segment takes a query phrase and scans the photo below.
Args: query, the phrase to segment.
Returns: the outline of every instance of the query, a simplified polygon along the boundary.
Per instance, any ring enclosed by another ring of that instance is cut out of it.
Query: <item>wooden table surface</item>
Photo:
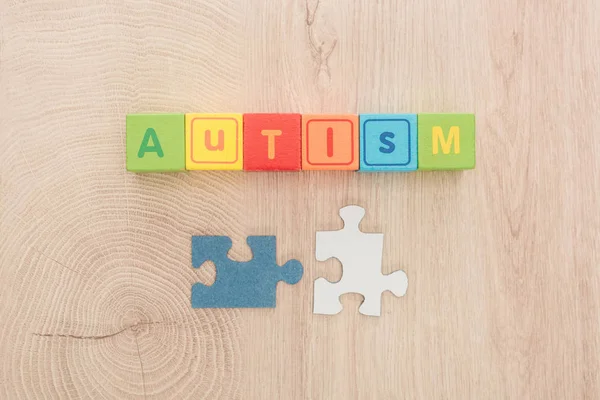
[[[0,1],[0,398],[415,399],[595,399],[600,398],[600,111],[600,4],[595,0],[539,1],[454,0],[394,1],[138,1]],[[192,172],[141,175],[125,172],[125,115],[140,112],[295,112],[306,113],[475,112],[477,129],[477,167],[473,171],[366,174],[347,172],[268,173]],[[295,257],[305,265],[305,275],[297,285],[278,285],[276,309],[203,310],[190,308],[191,284],[214,280],[214,270],[191,267],[191,236],[197,234],[231,235],[234,241],[232,258],[249,259],[246,235],[276,234],[279,263]],[[381,318],[359,315],[360,295],[343,295],[344,312],[332,317],[311,314],[313,282],[319,276],[335,281],[343,272],[338,261],[318,262],[315,258],[315,231],[340,228],[339,207],[359,204],[367,209],[362,230],[385,233],[383,271],[405,270],[410,281],[406,297],[383,294]]]

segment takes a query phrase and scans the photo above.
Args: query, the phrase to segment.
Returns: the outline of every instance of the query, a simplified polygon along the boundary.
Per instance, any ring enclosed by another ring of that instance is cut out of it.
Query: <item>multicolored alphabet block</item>
[[[243,123],[242,114],[185,114],[186,160],[186,170],[243,170]]]
[[[127,128],[127,169],[134,172],[167,172],[189,170],[297,171],[302,170],[358,170],[368,172],[431,170],[459,170],[475,168],[475,116],[471,114],[345,114],[299,114],[295,113],[269,114],[213,114],[192,113],[188,114],[127,114],[126,124]]]
[[[172,172],[185,170],[184,114],[135,114],[126,116],[126,158],[127,170],[135,172]]]
[[[301,114],[244,114],[243,140],[244,144],[244,170],[249,171],[297,171],[301,169]]]
[[[417,114],[360,114],[360,140],[361,148],[360,171],[413,171],[417,169]]]
[[[302,151],[303,156],[302,165],[302,170],[358,170],[359,164],[358,119],[356,115],[302,115],[302,138],[303,142]]]
[[[419,170],[452,170],[471,169],[475,168],[475,119],[473,114],[418,114],[418,124]]]

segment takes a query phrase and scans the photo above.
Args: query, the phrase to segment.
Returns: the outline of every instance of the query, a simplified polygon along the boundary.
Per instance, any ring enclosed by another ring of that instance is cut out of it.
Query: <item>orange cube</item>
[[[359,146],[358,115],[331,115],[302,115],[302,170],[359,170]]]

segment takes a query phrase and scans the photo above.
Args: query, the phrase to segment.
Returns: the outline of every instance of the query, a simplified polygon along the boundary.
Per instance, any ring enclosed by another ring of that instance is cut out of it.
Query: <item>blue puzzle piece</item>
[[[296,260],[290,260],[280,267],[276,262],[276,236],[248,236],[247,242],[253,253],[253,259],[246,262],[237,262],[230,259],[227,254],[232,246],[231,238],[224,236],[192,236],[192,264],[194,268],[198,268],[205,262],[209,260],[216,265],[216,279],[212,286],[206,286],[201,283],[197,283],[192,286],[191,302],[193,308],[274,308],[276,304],[276,286],[279,281],[283,281],[289,284],[295,284],[300,280],[303,274],[303,268],[300,262]]]
[[[417,114],[360,114],[360,171],[413,171],[417,169]]]

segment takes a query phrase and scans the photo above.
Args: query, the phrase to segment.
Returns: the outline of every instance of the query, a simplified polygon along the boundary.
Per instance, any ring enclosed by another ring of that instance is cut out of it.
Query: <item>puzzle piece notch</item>
[[[295,284],[300,280],[303,274],[303,268],[300,262],[296,260],[290,260],[282,266],[278,266],[276,262],[276,238],[272,236],[251,236],[247,238],[247,242],[253,253],[253,257],[250,261],[241,262],[233,261],[227,256],[232,245],[231,238],[224,236],[192,236],[192,263],[194,268],[198,268],[210,259],[216,266],[216,280],[210,287],[198,282],[192,286],[192,293],[191,300],[193,308],[255,308],[276,307],[276,286],[279,281],[283,281],[289,284]]]
[[[390,291],[397,296],[402,296],[407,292],[408,280],[404,271],[396,271],[388,275],[382,275],[381,268],[383,249],[383,233],[364,233],[358,228],[365,214],[365,210],[360,206],[351,205],[340,209],[339,213],[344,222],[344,228],[336,231],[321,231],[316,234],[316,259],[322,262],[334,256],[343,264],[343,276],[338,282],[332,283],[323,278],[319,278],[315,281],[314,292],[314,313],[331,315],[339,313],[343,308],[339,300],[339,296],[346,293],[357,293],[363,295],[364,301],[359,309],[362,314],[376,316],[380,316],[381,300],[381,294],[385,291]]]

